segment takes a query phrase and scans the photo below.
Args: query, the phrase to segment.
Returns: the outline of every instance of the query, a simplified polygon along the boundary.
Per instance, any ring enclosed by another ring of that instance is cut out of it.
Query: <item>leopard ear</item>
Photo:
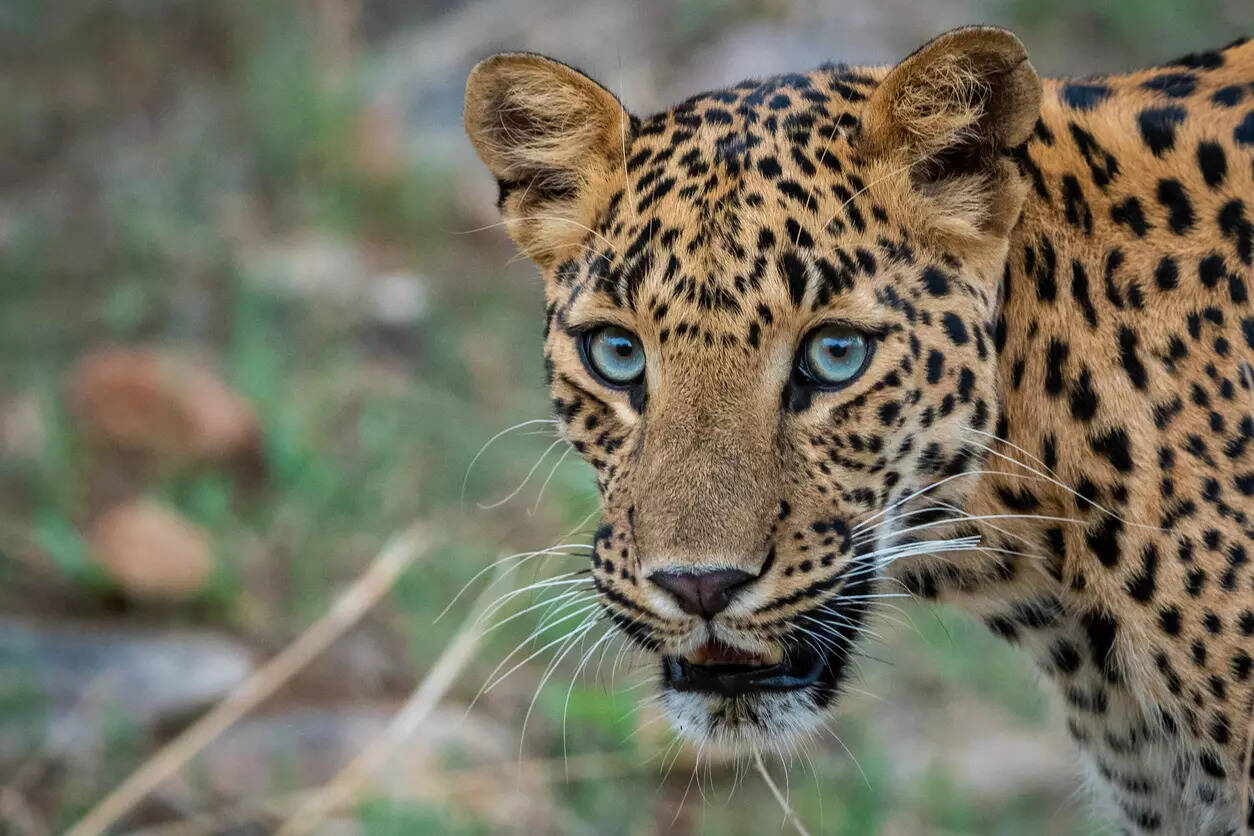
[[[597,185],[608,182],[622,161],[623,150],[630,137],[632,120],[616,97],[587,76],[559,62],[535,54],[510,53],[491,56],[474,67],[467,81],[464,119],[466,131],[475,150],[499,182],[499,206],[510,233],[522,250],[542,267],[562,259],[566,250],[580,243],[595,212]]]
[[[883,158],[908,169],[912,187],[924,196],[936,199],[942,223],[961,234],[963,225],[973,234],[1007,233],[1020,208],[1024,192],[1016,186],[1015,169],[1004,153],[1028,140],[1040,113],[1041,83],[1019,38],[1006,30],[990,27],[967,27],[937,36],[890,70],[873,93],[863,119],[861,147],[872,157]]]

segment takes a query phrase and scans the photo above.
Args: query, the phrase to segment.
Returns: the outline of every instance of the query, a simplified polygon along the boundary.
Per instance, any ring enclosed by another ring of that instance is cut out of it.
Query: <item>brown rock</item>
[[[25,393],[9,399],[0,398],[0,460],[10,458],[14,460],[29,461],[37,459],[43,449],[46,438],[45,418],[37,394]]]
[[[92,555],[123,592],[137,598],[164,600],[182,600],[204,588],[213,570],[211,539],[207,531],[161,505],[146,499],[114,507],[96,520],[88,534]]]
[[[85,356],[77,365],[70,384],[70,403],[85,432],[92,438],[123,451],[150,455],[180,463],[227,463],[250,462],[257,457],[261,447],[260,423],[250,405],[210,370],[191,362],[149,350],[102,349]]]

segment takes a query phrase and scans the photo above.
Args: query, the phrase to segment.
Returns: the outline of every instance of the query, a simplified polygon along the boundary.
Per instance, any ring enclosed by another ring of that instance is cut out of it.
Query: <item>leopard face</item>
[[[781,745],[821,727],[878,598],[900,592],[886,579],[894,560],[945,549],[928,524],[943,508],[961,508],[983,460],[972,434],[993,429],[999,414],[995,325],[1009,234],[1027,189],[1007,150],[1025,141],[1037,117],[1041,86],[1016,38],[1000,30],[975,28],[939,37],[894,68],[863,71],[831,66],[701,94],[647,120],[631,117],[611,94],[572,68],[531,54],[500,55],[481,62],[468,81],[466,127],[477,150],[500,183],[500,205],[511,234],[545,275],[545,358],[561,433],[594,467],[604,512],[593,546],[592,573],[605,613],[639,646],[656,655],[664,703],[677,730],[693,739],[753,747]]]

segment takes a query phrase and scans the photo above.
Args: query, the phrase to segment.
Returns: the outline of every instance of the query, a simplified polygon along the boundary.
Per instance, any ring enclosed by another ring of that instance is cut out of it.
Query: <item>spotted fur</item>
[[[630,116],[613,96],[574,70],[536,55],[502,55],[481,63],[468,82],[466,128],[499,182],[507,227],[546,275],[545,356],[562,433],[595,468],[605,510],[591,562],[605,610],[642,648],[678,655],[712,639],[753,652],[782,653],[809,637],[831,652],[830,677],[815,691],[749,700],[666,694],[674,721],[689,736],[772,746],[816,727],[844,678],[844,664],[876,593],[900,590],[961,605],[1033,657],[1060,696],[1068,726],[1127,833],[1234,833],[1244,824],[1254,665],[1254,401],[1248,362],[1254,338],[1254,44],[1241,42],[1129,75],[1039,82],[1019,41],[1001,29],[969,28],[942,35],[893,68],[825,67],[701,94],[646,120]],[[874,336],[874,354],[864,375],[837,391],[799,385],[790,371],[803,334],[833,320]],[[581,333],[608,322],[638,333],[649,359],[645,382],[631,391],[610,390],[589,373],[578,353]],[[685,614],[648,576],[674,569],[738,568],[755,576],[713,620]]]

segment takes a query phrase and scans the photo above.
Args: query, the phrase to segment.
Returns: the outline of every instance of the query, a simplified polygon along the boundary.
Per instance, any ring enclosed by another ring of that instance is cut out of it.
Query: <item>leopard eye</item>
[[[595,375],[608,385],[614,387],[626,387],[638,382],[644,375],[646,359],[643,346],[639,337],[626,329],[611,325],[596,328],[586,334],[583,343],[583,354],[586,364]]]
[[[869,339],[865,334],[847,326],[835,324],[827,324],[814,329],[805,337],[798,360],[798,371],[804,380],[819,386],[843,386],[860,375],[866,366],[870,351]]]

